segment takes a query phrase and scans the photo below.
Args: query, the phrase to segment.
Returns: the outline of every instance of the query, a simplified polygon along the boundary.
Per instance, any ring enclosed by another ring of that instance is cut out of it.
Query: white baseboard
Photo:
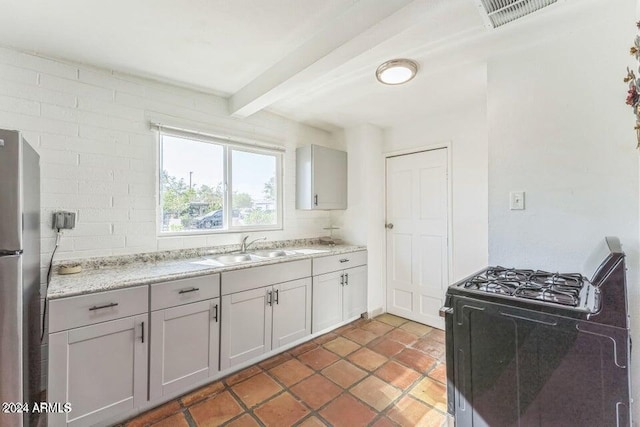
[[[383,307],[381,307],[368,311],[367,315],[369,319],[373,319],[373,318],[385,313],[385,311]]]

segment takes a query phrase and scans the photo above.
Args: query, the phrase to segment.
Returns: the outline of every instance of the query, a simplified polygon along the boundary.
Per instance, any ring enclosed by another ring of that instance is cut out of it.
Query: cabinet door
[[[56,333],[50,335],[49,348],[49,377],[48,402],[70,402],[73,410],[67,414],[50,414],[48,423],[49,427],[60,426],[89,426],[133,409],[147,400],[147,363],[148,316],[146,314]]]
[[[272,286],[222,296],[221,345],[221,353],[220,368],[223,370],[243,362],[254,358],[271,350],[272,336]]]
[[[312,332],[315,333],[340,323],[343,319],[343,273],[341,271],[319,275],[313,277],[313,291]]]
[[[343,305],[344,313],[343,320],[347,320],[356,317],[367,311],[367,266],[361,266],[344,270],[344,279],[343,296],[344,300]]]
[[[272,349],[288,344],[304,337],[311,333],[311,278],[308,278],[280,284],[274,286],[273,297],[274,301],[273,306],[273,345]]]
[[[187,388],[191,385],[205,379],[218,371],[219,303],[219,298],[152,312],[151,316],[152,332],[150,346],[151,353],[150,386],[150,398],[153,400]]]
[[[312,172],[313,178],[313,209],[347,209],[347,153],[345,152],[314,145],[313,150]]]

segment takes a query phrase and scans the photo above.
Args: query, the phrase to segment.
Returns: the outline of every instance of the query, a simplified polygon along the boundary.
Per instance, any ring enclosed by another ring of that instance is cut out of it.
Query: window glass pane
[[[203,231],[223,228],[223,185],[224,179],[223,146],[214,144],[166,135],[161,135],[162,160],[160,181],[161,197],[161,232]]]
[[[255,153],[237,150],[232,150],[232,209],[231,222],[232,226],[248,226],[271,225],[277,224],[277,193],[277,164],[275,155]]]

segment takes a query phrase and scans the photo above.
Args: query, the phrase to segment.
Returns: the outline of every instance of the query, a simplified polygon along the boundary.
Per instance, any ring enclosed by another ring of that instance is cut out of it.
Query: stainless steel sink
[[[260,257],[273,258],[277,257],[281,257],[289,255],[290,254],[283,250],[262,250],[260,251],[255,251],[251,253],[254,255]]]
[[[249,254],[235,254],[231,255],[221,255],[213,257],[213,259],[221,263],[226,264],[232,264],[251,261],[255,259]]]

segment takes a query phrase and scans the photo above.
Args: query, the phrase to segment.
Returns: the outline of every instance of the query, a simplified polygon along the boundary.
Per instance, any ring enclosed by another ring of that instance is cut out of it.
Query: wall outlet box
[[[53,224],[52,229],[71,229],[75,228],[76,215],[75,212],[58,211],[53,214]]]
[[[512,191],[509,195],[509,204],[510,210],[524,210],[525,208],[525,201],[524,203],[525,193],[522,191]]]

